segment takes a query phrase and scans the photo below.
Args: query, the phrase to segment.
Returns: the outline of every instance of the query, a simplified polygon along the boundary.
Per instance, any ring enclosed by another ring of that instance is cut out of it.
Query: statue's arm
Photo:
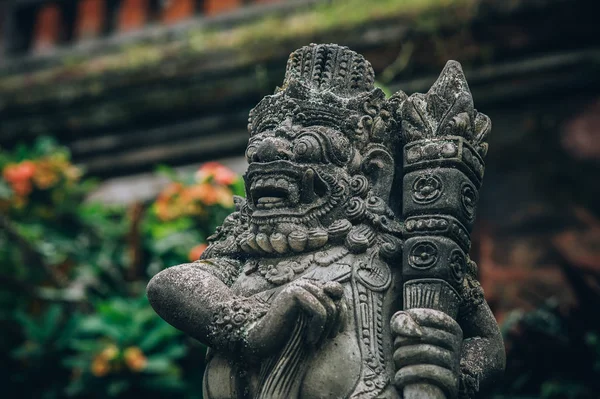
[[[505,352],[502,337],[496,321],[487,303],[483,301],[467,315],[460,318],[459,323],[463,331],[463,341],[460,365],[460,389],[459,398],[472,398],[484,393],[499,381],[505,367]]]
[[[169,268],[157,274],[150,282],[147,289],[149,301],[158,314],[169,323],[208,346],[221,350],[235,350],[238,345],[243,345],[248,328],[266,312],[265,305],[252,298],[241,297],[233,294],[230,286],[239,273],[239,263],[225,259],[212,260],[208,259]]]
[[[216,350],[237,356],[244,355],[259,357],[271,354],[285,343],[301,312],[309,316],[310,322],[306,327],[306,339],[308,345],[317,345],[329,336],[337,332],[336,328],[344,319],[343,287],[337,283],[319,284],[305,280],[298,280],[282,289],[269,305],[255,298],[236,295],[229,287],[239,272],[239,268],[219,257],[218,262],[208,259],[169,268],[156,275],[150,282],[147,289],[149,301],[157,313],[170,324]]]

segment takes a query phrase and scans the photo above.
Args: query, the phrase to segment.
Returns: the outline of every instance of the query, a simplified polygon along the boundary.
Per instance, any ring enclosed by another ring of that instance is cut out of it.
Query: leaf
[[[107,389],[109,396],[114,396],[112,397],[118,396],[127,389],[130,385],[129,381],[125,380],[118,380],[116,381],[110,382]]]
[[[39,352],[40,348],[40,346],[34,343],[28,342],[26,342],[21,346],[12,351],[11,354],[12,357],[18,359],[25,359],[32,356],[34,353]]]
[[[169,180],[176,181],[178,180],[177,172],[174,169],[167,165],[162,164],[157,166],[156,170],[157,174],[167,177]]]
[[[70,343],[69,342],[69,347],[79,352],[96,352],[104,345],[96,339],[72,339]]]
[[[156,377],[152,377],[151,379],[146,379],[143,381],[143,385],[148,388],[153,390],[166,391],[177,391],[184,390],[185,386],[184,382],[180,379],[178,375],[174,374],[175,375],[168,375]]]
[[[146,324],[149,322],[158,318],[156,314],[147,301],[144,298],[144,306],[133,313],[133,321],[135,324],[142,325]]]
[[[37,138],[32,151],[35,156],[38,157],[51,154],[60,151],[67,151],[63,146],[59,148],[57,143],[55,139],[51,137],[47,136],[41,136]]]
[[[62,316],[62,308],[56,304],[49,307],[49,308],[44,315],[42,319],[41,324],[42,329],[48,333],[48,334],[54,331],[57,326],[58,326]]]
[[[70,384],[66,387],[65,392],[67,396],[76,396],[83,392],[86,387],[85,383],[80,379],[73,379]]]
[[[148,358],[144,372],[160,374],[163,373],[167,373],[170,369],[174,367],[171,362],[168,358],[163,356],[158,355],[153,357]]]
[[[85,369],[89,367],[90,361],[89,359],[80,357],[70,357],[62,360],[62,365],[68,368],[73,369]]]
[[[0,199],[7,200],[11,198],[13,194],[13,192],[9,185],[4,181],[0,179]]]
[[[241,197],[245,197],[246,194],[245,189],[245,184],[243,180],[244,179],[239,178],[235,180],[231,186],[232,191],[233,195],[236,195]]]
[[[115,326],[109,324],[97,315],[94,315],[84,319],[80,322],[79,327],[79,332],[84,334],[91,335],[98,335],[102,337],[107,337],[111,338],[116,341],[120,342],[123,335],[119,329]]]
[[[173,345],[161,352],[161,355],[171,359],[177,359],[182,357],[186,354],[187,350],[186,346],[182,345]]]
[[[29,316],[25,313],[21,311],[17,311],[14,315],[15,320],[22,326],[25,332],[28,337],[33,338],[38,337],[40,329],[36,322]]]
[[[148,352],[154,349],[159,345],[165,340],[179,334],[177,330],[171,326],[165,323],[165,324],[161,326],[150,331],[143,339],[138,345],[143,352]]]

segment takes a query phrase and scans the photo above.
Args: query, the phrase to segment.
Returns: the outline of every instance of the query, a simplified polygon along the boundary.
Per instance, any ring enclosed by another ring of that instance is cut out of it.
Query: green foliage
[[[0,344],[0,375],[8,380],[3,385],[8,392],[19,392],[20,397],[58,398],[67,396],[80,398],[157,397],[201,397],[201,380],[205,348],[201,344],[186,337],[157,316],[145,297],[145,287],[149,278],[163,268],[197,259],[204,247],[206,238],[233,208],[232,194],[243,194],[243,182],[230,171],[217,163],[208,163],[193,176],[179,176],[163,167],[161,171],[173,180],[154,202],[125,207],[86,202],[85,198],[94,186],[71,162],[68,151],[50,139],[42,138],[32,145],[0,152],[0,285],[0,328],[4,331]]]
[[[183,392],[186,386],[181,377],[181,370],[177,361],[183,357],[187,351],[182,334],[157,317],[149,306],[144,296],[137,299],[114,298],[96,303],[96,313],[81,316],[70,341],[70,346],[74,354],[63,359],[63,365],[76,371],[66,390],[70,396],[88,393],[91,387],[96,396],[108,397],[142,394],[149,391],[160,397],[179,392]]]

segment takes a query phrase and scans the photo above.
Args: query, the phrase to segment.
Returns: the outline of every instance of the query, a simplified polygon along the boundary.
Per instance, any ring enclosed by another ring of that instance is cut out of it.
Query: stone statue
[[[400,91],[389,98],[374,86],[374,70],[362,56],[340,45],[309,45],[290,54],[283,86],[262,100],[251,112],[248,126],[250,137],[246,152],[249,165],[245,178],[247,199],[235,198],[236,209],[209,239],[209,246],[199,261],[166,269],[154,277],[148,285],[148,297],[156,312],[172,325],[210,346],[203,388],[207,399],[257,398],[261,399],[316,398],[472,398],[498,380],[505,364],[503,341],[476,277],[476,264],[469,259],[470,237],[483,173],[490,119],[476,111],[460,65],[451,60],[427,94],[406,95]]]

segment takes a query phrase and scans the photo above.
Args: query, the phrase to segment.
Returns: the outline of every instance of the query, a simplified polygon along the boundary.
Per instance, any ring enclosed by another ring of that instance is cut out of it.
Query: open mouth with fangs
[[[254,209],[253,216],[257,217],[278,215],[301,216],[311,210],[319,207],[325,203],[328,190],[327,184],[320,179],[313,169],[300,167],[284,161],[277,161],[269,163],[261,164],[254,163],[249,167],[246,179],[248,185],[251,202]]]
[[[290,207],[297,205],[298,195],[299,189],[297,183],[286,177],[265,176],[263,177],[257,177],[251,184],[250,191],[255,209],[268,209]]]

